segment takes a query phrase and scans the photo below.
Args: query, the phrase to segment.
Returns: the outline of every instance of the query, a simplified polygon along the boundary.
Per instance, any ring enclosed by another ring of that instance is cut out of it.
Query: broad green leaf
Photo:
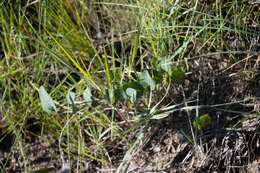
[[[185,79],[186,75],[184,71],[181,69],[177,67],[174,67],[172,70],[172,78],[175,82],[179,83],[183,83]]]
[[[164,72],[160,71],[153,70],[155,71],[153,71],[154,80],[157,84],[161,84],[163,82],[165,75],[164,77]]]
[[[144,71],[138,74],[139,81],[141,85],[145,88],[151,88],[149,89],[154,90],[156,86],[156,84],[154,80],[152,78],[147,70]]]
[[[183,83],[185,79],[186,76],[184,71],[180,68],[173,65],[170,61],[166,59],[161,59],[163,60],[160,60],[157,67],[157,71],[161,73],[164,72],[166,72],[175,82],[179,83]]]
[[[115,103],[115,99],[114,90],[112,87],[112,89],[108,89],[107,92],[107,98],[110,103],[113,104]]]
[[[85,101],[88,106],[92,106],[93,102],[93,99],[91,91],[89,87],[87,87],[83,92],[83,97]]]
[[[46,91],[44,87],[42,85],[39,89],[39,95],[41,103],[41,105],[44,111],[50,114],[51,114],[57,111],[55,104],[53,100]]]
[[[197,130],[202,130],[206,128],[207,126],[211,124],[212,120],[210,116],[208,115],[210,114],[205,114],[197,118],[193,121],[193,124],[194,128],[199,129]]]
[[[126,90],[126,94],[129,98],[132,104],[133,103],[136,101],[137,97],[137,91],[135,89],[131,88],[127,88]]]
[[[67,101],[69,105],[72,109],[73,113],[74,112],[76,111],[76,107],[75,100],[76,96],[75,92],[69,90],[66,97],[67,99]]]
[[[164,58],[165,59],[160,60],[157,67],[157,71],[162,72],[160,71],[166,72],[170,77],[172,74],[172,68],[173,66],[170,61]]]
[[[123,88],[117,88],[117,90],[116,88],[114,92],[115,98],[115,102],[119,101],[123,101],[127,100],[127,96]]]
[[[143,86],[138,82],[134,81],[130,82],[129,82],[123,85],[123,90],[125,91],[128,89],[126,88],[131,88],[135,89],[137,93],[136,98],[137,96],[136,100],[137,99],[143,96],[144,90]]]
[[[74,105],[75,103],[75,98],[76,96],[75,92],[71,91],[68,91],[66,98],[67,98],[67,103],[68,101],[69,105]]]

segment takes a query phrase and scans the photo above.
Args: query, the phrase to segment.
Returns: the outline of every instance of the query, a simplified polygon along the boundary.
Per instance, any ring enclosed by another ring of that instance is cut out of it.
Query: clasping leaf
[[[42,85],[39,89],[39,95],[41,103],[41,105],[44,111],[48,113],[49,114],[51,114],[57,112],[57,110],[55,104],[53,100],[46,91],[44,87]]]

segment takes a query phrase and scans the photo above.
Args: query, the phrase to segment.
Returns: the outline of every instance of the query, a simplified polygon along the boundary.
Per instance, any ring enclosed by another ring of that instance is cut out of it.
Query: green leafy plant
[[[147,70],[144,71],[139,73],[138,74],[138,81],[140,85],[143,85],[141,86],[145,89],[149,89],[154,90],[156,85],[155,81],[154,81]]]
[[[212,120],[210,116],[208,115],[210,114],[204,114],[200,116],[194,119],[196,120],[193,120],[193,124],[194,128],[198,130],[202,130],[209,126],[212,122]]]
[[[171,76],[173,80],[174,81],[178,83],[183,83],[186,77],[186,75],[184,71],[178,67],[176,67],[176,66],[172,68],[172,75]]]
[[[91,91],[91,90],[88,86],[83,92],[83,97],[87,105],[90,107],[93,105],[93,97]]]
[[[157,73],[165,73],[174,81],[178,83],[183,83],[185,79],[186,75],[184,71],[180,68],[172,64],[172,62],[168,59],[162,58],[164,59],[160,60],[156,68],[157,69]]]
[[[131,88],[127,88],[126,90],[126,94],[131,102],[132,103],[134,103],[136,101],[137,95],[137,91],[135,89]]]
[[[82,0],[31,1],[27,0],[16,3],[0,2],[0,112],[11,125],[10,129],[15,131],[17,138],[16,143],[21,152],[21,162],[22,172],[30,172],[26,165],[30,165],[25,161],[29,158],[23,150],[23,132],[24,123],[28,117],[33,116],[44,121],[43,130],[61,141],[60,149],[65,151],[71,164],[77,159],[77,172],[82,172],[86,159],[95,164],[106,167],[115,160],[110,155],[118,143],[124,145],[122,152],[129,149],[121,163],[127,163],[117,172],[127,172],[127,167],[134,155],[146,140],[148,131],[141,128],[153,129],[152,121],[158,121],[169,116],[174,112],[188,109],[188,105],[168,105],[161,94],[166,90],[167,96],[172,97],[168,88],[174,87],[172,83],[183,84],[191,61],[195,57],[205,57],[212,54],[217,57],[228,56],[237,61],[236,56],[226,43],[226,39],[229,34],[241,43],[244,38],[259,36],[259,32],[253,30],[258,23],[259,13],[255,5],[241,1],[224,2],[220,1],[201,3],[201,1],[178,1],[138,0],[94,0],[89,3]],[[192,129],[200,131],[208,127],[213,119],[206,113],[188,122]],[[67,80],[71,73],[75,73],[80,76],[80,80]],[[137,141],[133,143],[128,140],[133,131]],[[52,89],[48,93],[42,85]],[[77,92],[68,91],[68,88],[75,88]],[[31,90],[32,86],[37,90],[36,94]],[[55,100],[51,96],[50,92],[55,93]],[[193,141],[199,136],[193,135]],[[146,107],[140,110],[138,106]],[[39,110],[39,101],[42,108]],[[54,113],[56,116],[47,116]],[[245,53],[243,49],[239,54]]]
[[[44,111],[48,113],[49,114],[51,114],[57,112],[57,109],[53,100],[50,96],[46,91],[44,87],[42,85],[39,89],[39,95],[41,103],[41,105]]]
[[[75,99],[76,97],[76,93],[70,90],[69,90],[66,97],[68,103],[70,108],[71,108],[71,109],[73,113],[76,112],[77,107],[76,106]]]

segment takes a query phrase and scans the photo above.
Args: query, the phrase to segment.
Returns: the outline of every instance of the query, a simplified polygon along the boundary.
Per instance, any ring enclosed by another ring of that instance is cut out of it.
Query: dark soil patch
[[[36,137],[31,140],[26,139],[26,141],[23,141],[23,148],[22,148],[24,156],[21,153],[20,148],[12,148],[12,151],[8,152],[6,150],[3,154],[1,150],[1,156],[0,161],[2,170],[5,170],[5,172],[25,172],[26,170],[30,172],[40,170],[46,169],[51,170],[48,172],[57,172],[61,170],[62,168],[62,163],[59,152],[57,142],[54,141],[51,136],[45,135],[40,138]]]

